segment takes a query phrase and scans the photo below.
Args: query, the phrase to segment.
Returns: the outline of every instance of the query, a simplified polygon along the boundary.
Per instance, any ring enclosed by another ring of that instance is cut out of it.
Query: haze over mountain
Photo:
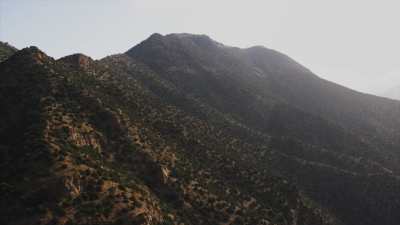
[[[400,30],[396,28],[400,19],[398,11],[400,4],[398,0],[369,1],[361,0],[339,0],[331,1],[309,0],[298,1],[288,0],[255,0],[251,1],[211,0],[198,1],[194,0],[128,0],[108,1],[88,0],[76,2],[65,0],[58,1],[44,0],[1,0],[0,5],[0,40],[8,40],[19,49],[31,45],[39,46],[43,51],[56,58],[78,52],[89,55],[94,59],[100,59],[108,55],[124,51],[143,40],[156,31],[162,34],[181,32],[206,34],[225,44],[245,48],[255,45],[264,45],[289,55],[321,77],[361,92],[378,95],[400,83],[400,65],[398,61],[400,50]]]
[[[382,96],[387,97],[393,99],[400,100],[400,86],[397,86],[392,88],[388,90],[387,90],[381,94]]]
[[[400,102],[355,91],[321,78],[288,56],[262,46],[243,48],[230,47],[213,40],[208,36],[183,33],[163,35],[157,33],[125,52],[96,60],[82,54],[74,54],[55,60],[36,47],[25,48],[18,51],[8,45],[0,45],[1,62],[0,67],[0,115],[2,119],[0,126],[0,189],[0,223],[14,225],[38,224],[217,224],[336,225],[398,225],[400,221],[400,120]]]

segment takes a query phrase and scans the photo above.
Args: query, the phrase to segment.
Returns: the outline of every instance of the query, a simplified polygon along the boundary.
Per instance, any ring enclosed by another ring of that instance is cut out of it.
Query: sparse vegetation
[[[287,57],[263,48],[240,49],[217,46],[207,36],[154,36],[124,54],[111,56],[96,62],[80,53],[56,61],[34,47],[21,50],[0,64],[0,115],[4,122],[0,124],[1,175],[0,224],[75,224],[79,225],[100,224],[195,224],[356,225],[398,225],[399,215],[400,182],[398,178],[400,156],[393,150],[400,145],[397,138],[400,122],[396,117],[399,104],[369,96],[360,95],[321,80]],[[254,66],[267,78],[254,76]],[[342,91],[351,99],[351,103],[342,99]],[[381,105],[382,112],[370,109]],[[328,107],[324,102],[336,100]],[[302,90],[302,85],[311,90]]]

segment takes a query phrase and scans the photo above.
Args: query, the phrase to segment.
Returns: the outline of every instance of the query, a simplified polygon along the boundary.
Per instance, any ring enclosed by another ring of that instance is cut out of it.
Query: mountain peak
[[[40,64],[44,64],[50,60],[54,60],[52,58],[48,56],[36,46],[31,46],[26,48],[25,48],[15,53],[14,57],[20,58],[23,60],[28,60],[28,61],[32,60],[36,63]]]
[[[152,33],[154,34],[150,35],[148,39],[162,38],[164,36],[162,34],[158,33]]]
[[[77,54],[74,54],[60,58],[58,61],[62,62],[76,69],[83,70],[84,70],[88,69],[90,65],[94,62],[92,58],[83,54],[79,53],[75,53]]]
[[[185,40],[190,41],[196,44],[201,47],[214,46],[224,46],[224,45],[214,40],[208,36],[204,34],[199,34],[181,33],[174,33],[166,35],[167,38],[173,38],[185,41]]]
[[[162,35],[158,33],[153,33],[150,37],[139,44],[128,50],[126,53],[131,56],[135,56],[138,52],[142,52],[139,54],[149,54],[149,56],[153,54],[162,54],[169,58],[173,55],[175,57],[179,55],[185,58],[183,51],[194,52],[212,52],[224,46],[224,45],[210,38],[209,36],[201,34],[177,33],[173,33],[165,35]]]
[[[211,40],[213,40],[210,37],[204,34],[199,34],[183,33],[172,33],[165,36],[169,37],[168,36],[172,37],[181,38],[189,38],[193,39],[200,38]]]
[[[164,35],[163,35],[159,33],[153,33],[152,36],[151,34],[147,40],[152,39],[169,38],[173,38],[190,39],[202,39],[209,40],[213,41],[210,37],[204,34],[200,34],[182,33],[172,33]]]

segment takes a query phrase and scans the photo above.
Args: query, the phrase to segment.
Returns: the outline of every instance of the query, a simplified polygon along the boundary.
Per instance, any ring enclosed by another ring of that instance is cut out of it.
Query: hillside
[[[17,49],[7,43],[1,42],[0,40],[0,62],[3,61],[9,57],[17,51]]]
[[[400,145],[400,102],[363,94],[321,79],[287,56],[263,47],[242,49],[226,46],[203,35],[179,34],[163,35],[155,34],[125,53],[111,56],[96,61],[85,55],[77,54],[55,60],[33,46],[19,51],[0,64],[0,115],[4,122],[0,125],[1,171],[1,224],[224,224],[373,225],[377,224],[396,225],[400,222],[400,177],[400,154],[397,150]]]
[[[384,199],[366,200],[377,193],[393,194],[398,195],[393,187],[398,187],[399,155],[398,149],[399,143],[399,102],[360,93],[321,79],[285,55],[263,47],[255,47],[247,49],[240,49],[222,45],[205,36],[175,34],[163,36],[156,34],[128,51],[128,55],[143,62],[158,73],[160,77],[171,82],[184,93],[199,100],[243,126],[270,136],[268,147],[286,155],[277,157],[272,163],[271,169],[280,175],[292,180],[322,205],[334,211],[348,224],[373,224],[393,217],[391,196]],[[389,190],[383,189],[372,175],[388,176]],[[344,180],[353,179],[355,174],[358,184],[344,185]],[[388,208],[374,207],[385,201]],[[388,224],[396,224],[399,219],[394,217]],[[366,186],[375,188],[363,190]]]

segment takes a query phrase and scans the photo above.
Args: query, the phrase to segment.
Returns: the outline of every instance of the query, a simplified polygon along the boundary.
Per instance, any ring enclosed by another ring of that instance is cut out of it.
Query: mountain
[[[383,93],[382,96],[393,99],[398,100],[400,100],[400,86],[399,86],[392,88]]]
[[[161,35],[154,34],[146,40],[123,53],[96,60],[81,54],[76,54],[55,60],[35,47],[22,49],[0,63],[0,115],[3,120],[0,127],[1,171],[0,223],[5,224],[260,224],[339,225],[397,225],[400,221],[400,177],[400,155],[398,151],[400,144],[400,102],[357,92],[322,79],[284,54],[259,46],[243,49],[223,45],[204,35],[180,34]]]
[[[5,42],[1,42],[0,40],[0,62],[3,61],[15,53],[17,50],[16,48],[12,46]]]

